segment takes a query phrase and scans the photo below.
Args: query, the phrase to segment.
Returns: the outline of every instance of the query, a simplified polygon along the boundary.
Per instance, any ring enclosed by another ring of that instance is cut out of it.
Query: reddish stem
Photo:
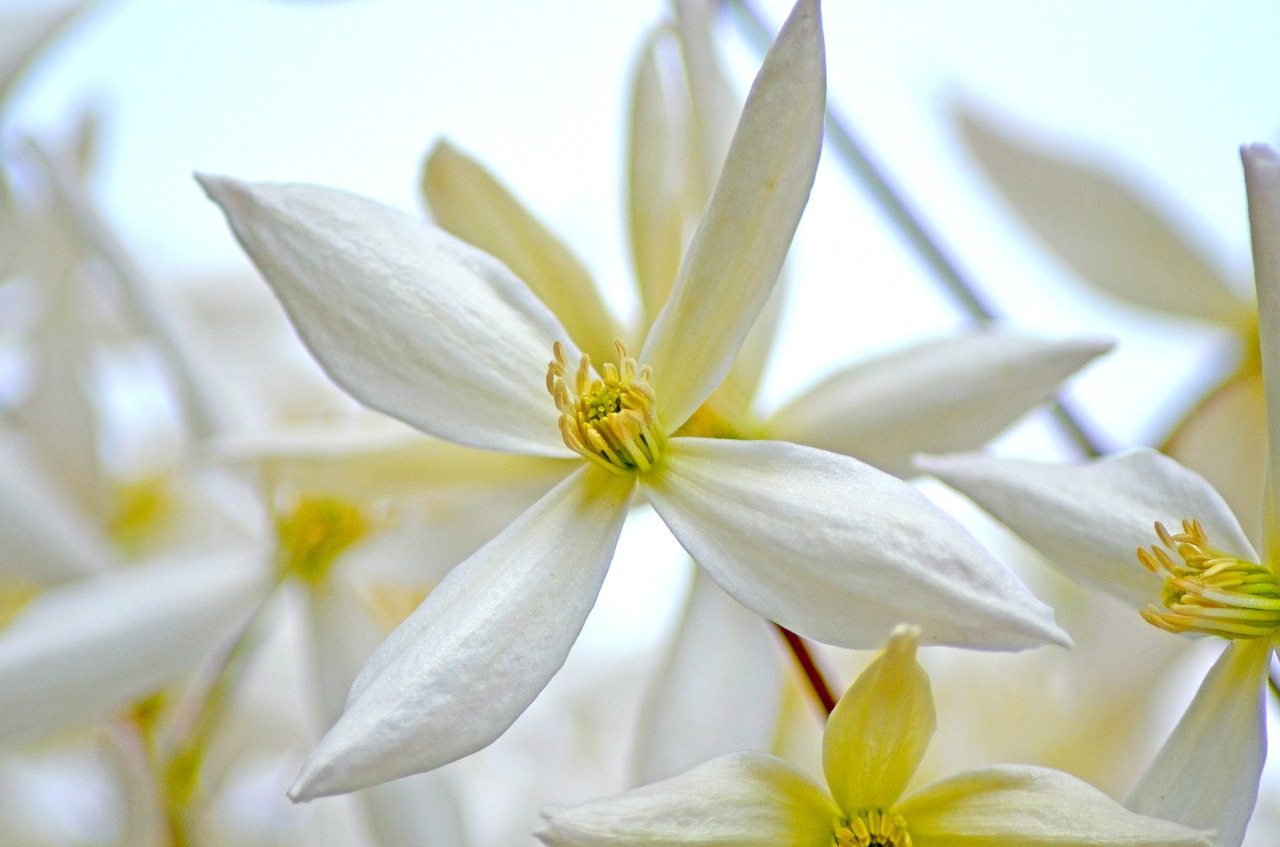
[[[836,700],[822,672],[817,666],[808,645],[800,636],[779,624],[774,624],[782,636],[805,677],[815,699],[824,711],[825,715],[829,716],[835,708]]]

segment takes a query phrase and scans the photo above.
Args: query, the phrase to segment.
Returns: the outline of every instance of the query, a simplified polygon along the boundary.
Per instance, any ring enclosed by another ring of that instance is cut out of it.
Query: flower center
[[[1142,564],[1154,573],[1166,573],[1160,600],[1166,612],[1152,604],[1140,612],[1148,622],[1162,629],[1177,633],[1190,631],[1230,638],[1251,638],[1271,635],[1280,629],[1280,580],[1265,567],[1230,556],[1212,547],[1199,521],[1183,520],[1182,533],[1172,534],[1158,521],[1154,526],[1162,545],[1138,549],[1137,554]],[[1180,562],[1175,560],[1165,548],[1176,554]]]
[[[329,497],[303,498],[292,511],[277,518],[276,526],[279,543],[279,567],[283,573],[294,575],[306,582],[317,584],[323,580],[337,557],[366,536],[371,528],[369,520],[357,506]]]
[[[655,393],[649,383],[651,371],[648,366],[640,367],[621,341],[614,341],[620,364],[603,364],[601,379],[592,379],[590,359],[585,353],[581,356],[571,389],[567,378],[568,366],[562,345],[557,341],[553,347],[554,358],[548,365],[547,386],[561,414],[559,425],[563,440],[568,447],[588,459],[615,473],[646,472],[654,466],[666,444],[666,438],[657,413]]]
[[[859,812],[855,817],[842,820],[836,826],[833,842],[834,847],[911,847],[912,841],[904,818],[874,809]]]

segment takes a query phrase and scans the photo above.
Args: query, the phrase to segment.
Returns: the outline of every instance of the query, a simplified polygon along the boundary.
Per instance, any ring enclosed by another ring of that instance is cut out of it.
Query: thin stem
[[[838,158],[869,193],[896,228],[932,272],[932,276],[970,319],[984,324],[996,319],[998,313],[943,245],[941,239],[932,232],[922,216],[910,206],[904,195],[890,180],[886,172],[867,152],[867,148],[840,112],[829,103],[825,123],[825,137],[828,145],[834,149]],[[1095,458],[1103,453],[1097,441],[1080,419],[1079,413],[1067,407],[1059,400],[1052,403],[1053,416],[1074,444],[1088,457]],[[759,50],[766,51],[772,41],[771,30],[749,0],[728,0],[742,29]]]
[[[774,625],[785,641],[809,685],[810,690],[818,704],[824,711],[825,716],[829,716],[835,708],[836,699],[822,672],[817,666],[813,656],[804,640],[795,633],[779,624]]]

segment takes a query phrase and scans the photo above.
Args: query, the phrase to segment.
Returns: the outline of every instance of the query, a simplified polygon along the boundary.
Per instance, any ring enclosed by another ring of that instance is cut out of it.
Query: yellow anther
[[[1155,523],[1155,531],[1162,545],[1137,549],[1138,560],[1149,570],[1165,577],[1160,599],[1164,610],[1153,604],[1140,611],[1145,620],[1159,628],[1178,633],[1191,631],[1228,638],[1252,638],[1272,635],[1280,629],[1280,581],[1268,568],[1229,555],[1213,547],[1199,521],[1183,520],[1181,533],[1170,533],[1162,523]],[[1179,562],[1164,547],[1176,554]]]
[[[912,841],[904,817],[877,809],[863,810],[854,816],[837,821],[834,831],[833,843],[834,847],[911,847]]]
[[[558,341],[553,348],[553,358],[548,367],[547,388],[560,412],[559,427],[566,446],[602,467],[617,473],[646,472],[654,466],[666,444],[666,437],[657,413],[656,395],[649,384],[650,368],[639,366],[621,341],[615,341],[619,364],[603,364],[601,378],[592,379],[590,358],[583,353],[572,378],[573,388],[569,386],[569,365],[562,345]]]
[[[323,580],[337,557],[366,536],[371,528],[369,521],[359,507],[331,497],[303,498],[290,512],[278,516],[276,526],[279,543],[279,566],[281,571],[313,584]]]

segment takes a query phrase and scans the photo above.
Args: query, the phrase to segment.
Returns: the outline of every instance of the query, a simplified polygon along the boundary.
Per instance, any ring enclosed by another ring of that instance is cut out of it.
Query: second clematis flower
[[[673,288],[636,359],[619,343],[617,362],[595,369],[557,319],[503,264],[425,222],[340,192],[296,185],[252,185],[204,177],[205,189],[223,208],[239,240],[280,298],[305,342],[335,380],[362,401],[437,436],[475,447],[565,459],[566,478],[490,542],[453,570],[373,655],[351,687],[344,714],[315,749],[290,793],[296,801],[345,792],[443,765],[488,745],[512,724],[565,661],[599,590],[637,486],[688,552],[724,589],[753,611],[812,638],[849,647],[873,647],[902,619],[920,626],[925,640],[990,649],[1019,649],[1065,638],[1046,608],[959,526],[913,488],[854,459],[787,443],[700,438],[679,431],[724,377],[773,286],[812,185],[820,149],[825,100],[824,55],[818,1],[800,0],[755,80],[722,173]]]
[[[1137,606],[1145,620],[1169,632],[1219,636],[1229,642],[1174,731],[1125,801],[1129,809],[1212,831],[1218,847],[1239,847],[1255,805],[1266,754],[1266,690],[1272,656],[1280,639],[1280,384],[1280,156],[1262,144],[1242,149],[1257,288],[1268,450],[1254,458],[1265,467],[1262,517],[1263,553],[1260,557],[1221,495],[1198,475],[1153,450],[1139,450],[1084,465],[1051,465],[974,455],[923,457],[918,464],[972,499],[1080,582],[1091,584]]]

